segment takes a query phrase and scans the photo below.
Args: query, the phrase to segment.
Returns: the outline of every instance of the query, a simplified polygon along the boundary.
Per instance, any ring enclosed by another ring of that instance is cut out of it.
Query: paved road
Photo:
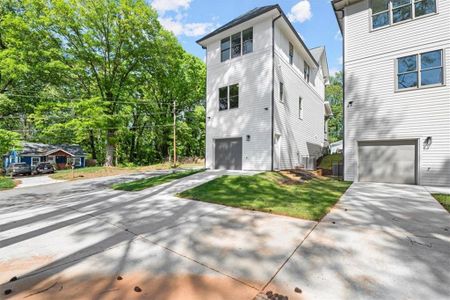
[[[151,189],[133,193],[110,190],[109,185],[124,178],[115,178],[53,184],[51,189],[37,187],[0,193],[0,293],[10,289],[12,298],[49,299],[252,299],[262,291],[280,293],[292,299],[369,299],[373,298],[412,299],[444,299],[449,293],[449,215],[422,187],[368,184],[354,184],[333,211],[320,223],[231,208],[177,198],[174,194],[223,175],[223,171],[201,173]],[[302,289],[302,294],[294,292],[295,288]],[[134,179],[139,175],[130,175],[127,179]],[[16,276],[18,280],[7,282]]]
[[[50,175],[33,175],[35,176],[19,177],[14,178],[20,181],[20,184],[16,187],[19,188],[24,188],[40,186],[58,183],[61,182],[65,182],[62,180],[57,180],[50,178]]]

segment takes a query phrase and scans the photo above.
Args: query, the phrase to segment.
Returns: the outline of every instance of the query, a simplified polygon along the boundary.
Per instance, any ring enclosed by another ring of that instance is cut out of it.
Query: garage
[[[215,139],[215,169],[238,170],[242,170],[242,138],[231,138],[227,139]]]
[[[359,182],[365,182],[395,183],[402,184],[417,184],[417,140],[391,140],[389,141],[366,141],[358,143],[358,166]]]

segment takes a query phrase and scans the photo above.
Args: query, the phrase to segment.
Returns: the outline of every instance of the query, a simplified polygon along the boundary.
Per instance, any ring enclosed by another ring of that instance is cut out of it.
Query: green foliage
[[[329,134],[329,138],[330,142],[335,142],[343,139],[343,105],[342,107],[343,99],[343,77],[342,72],[338,72],[335,76],[331,76],[330,80],[330,84],[326,88],[326,100],[330,103],[333,113],[333,117],[329,120],[328,124]]]
[[[12,150],[19,150],[21,147],[20,134],[1,129],[0,130],[0,157]]]
[[[273,172],[269,172],[253,176],[224,176],[179,194],[179,196],[186,198],[247,209],[251,209],[278,214],[312,220],[320,220],[340,198],[343,193],[347,190],[351,183],[328,179],[314,179],[302,184],[282,184],[285,179],[281,174]]]
[[[14,180],[8,177],[4,177],[0,176],[0,190],[3,190],[10,189],[14,188],[16,184],[15,184]]]
[[[141,165],[164,161],[171,157],[172,145],[173,102],[176,102],[178,146],[178,156],[203,156],[205,120],[204,106],[206,71],[204,63],[199,59],[185,52],[174,36],[159,25],[156,13],[145,0],[105,1],[70,0],[1,0],[0,5],[0,129],[20,132],[23,140],[50,143],[78,143],[95,159],[102,164],[130,164]]]
[[[338,153],[334,154],[327,155],[321,158],[320,163],[318,167],[324,169],[328,169],[329,171],[332,167],[333,163],[335,163],[342,162],[343,158],[343,155]]]
[[[159,185],[189,176],[198,173],[205,171],[203,170],[191,170],[187,171],[175,172],[170,174],[152,177],[144,179],[128,182],[115,184],[111,187],[116,190],[133,191],[139,191]]]

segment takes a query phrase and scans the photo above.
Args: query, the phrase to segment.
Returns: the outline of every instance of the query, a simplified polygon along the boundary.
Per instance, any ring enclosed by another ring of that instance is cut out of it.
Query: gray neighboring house
[[[66,144],[56,145],[52,145],[37,143],[24,142],[22,145],[22,149],[17,151],[15,150],[10,151],[8,154],[3,156],[3,167],[6,168],[12,163],[24,162],[32,167],[41,162],[49,162],[55,165],[57,169],[63,169],[70,168],[74,164],[76,168],[81,168],[85,167],[86,154],[79,145],[70,145]]]
[[[345,121],[344,150],[345,180],[365,182],[380,182],[425,185],[450,186],[450,0],[334,0],[332,3],[343,35],[345,96],[343,105]]]

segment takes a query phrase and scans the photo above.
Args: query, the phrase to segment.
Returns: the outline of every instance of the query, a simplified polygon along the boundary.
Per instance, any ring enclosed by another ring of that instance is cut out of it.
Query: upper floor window
[[[233,58],[253,52],[253,28],[250,28],[235,34],[230,37],[225,38],[221,40],[221,63],[231,58]]]
[[[219,111],[231,109],[240,107],[239,106],[239,84],[229,86],[220,88],[219,91]]]
[[[283,102],[284,98],[284,86],[283,82],[280,82],[279,85],[279,92],[280,102]]]
[[[372,0],[371,4],[372,14],[372,29],[376,29],[382,27],[408,20],[428,14],[435,13],[436,11],[436,0]]]
[[[289,62],[292,66],[293,62],[294,54],[294,49],[292,43],[289,42]]]
[[[310,80],[310,75],[311,69],[310,71],[310,67],[305,61],[304,66],[304,78],[309,84]]]
[[[443,85],[443,50],[437,50],[416,55],[412,55],[400,58],[397,59],[397,87],[399,90],[416,88],[439,85]]]
[[[303,119],[303,101],[302,97],[299,97],[299,118],[302,119]]]

